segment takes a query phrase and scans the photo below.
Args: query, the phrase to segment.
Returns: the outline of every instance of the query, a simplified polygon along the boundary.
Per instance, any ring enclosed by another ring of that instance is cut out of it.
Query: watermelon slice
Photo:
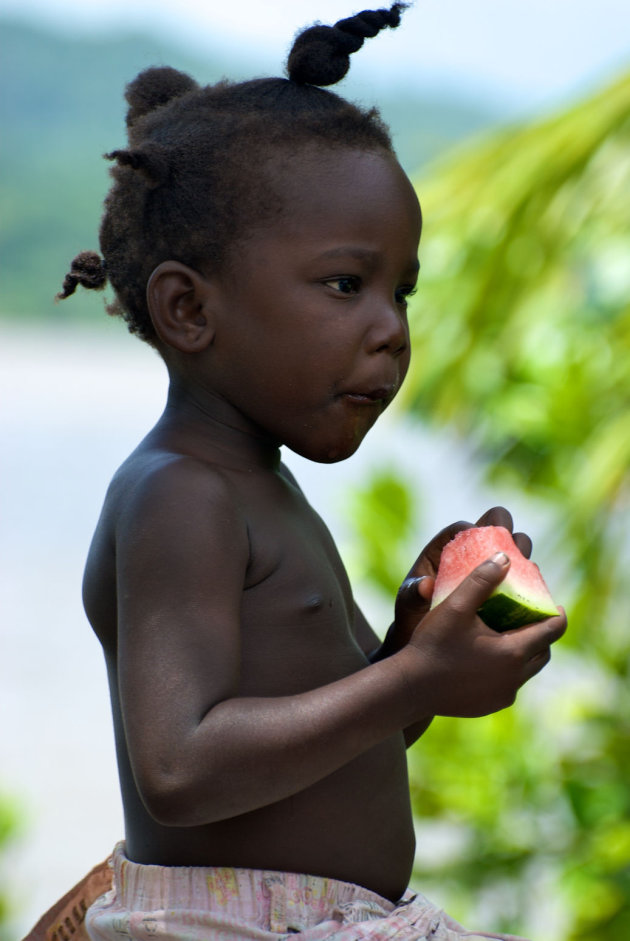
[[[505,552],[512,561],[507,576],[480,608],[478,614],[487,625],[497,631],[509,630],[558,614],[558,610],[540,573],[538,566],[524,557],[514,542],[509,531],[503,527],[488,526],[468,528],[458,533],[442,550],[431,606],[435,607],[448,596],[473,569],[499,551]]]

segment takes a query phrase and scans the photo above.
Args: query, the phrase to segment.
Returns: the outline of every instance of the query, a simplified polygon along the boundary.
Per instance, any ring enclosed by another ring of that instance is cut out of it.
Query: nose
[[[409,332],[406,311],[399,306],[394,300],[386,304],[381,304],[375,313],[368,337],[369,352],[388,352],[394,356],[399,356],[408,350],[409,344]]]

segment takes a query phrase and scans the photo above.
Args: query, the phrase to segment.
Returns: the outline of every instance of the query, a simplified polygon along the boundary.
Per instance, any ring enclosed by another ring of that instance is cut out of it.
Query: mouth
[[[390,385],[371,389],[362,389],[350,390],[340,393],[339,397],[344,400],[356,405],[371,406],[378,405],[384,407],[392,400],[397,390],[394,385]]]

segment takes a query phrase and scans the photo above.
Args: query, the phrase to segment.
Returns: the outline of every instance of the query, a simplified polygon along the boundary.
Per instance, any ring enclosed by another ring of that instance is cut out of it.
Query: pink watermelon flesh
[[[499,551],[505,552],[512,561],[507,576],[478,610],[478,614],[487,625],[497,631],[513,629],[557,614],[558,610],[541,575],[537,565],[524,557],[514,542],[508,530],[502,527],[489,526],[485,527],[474,527],[460,532],[443,548],[435,585],[431,607],[435,607],[449,595],[473,569]]]

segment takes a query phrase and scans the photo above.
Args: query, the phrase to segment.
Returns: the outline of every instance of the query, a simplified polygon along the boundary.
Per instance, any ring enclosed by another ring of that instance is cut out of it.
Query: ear
[[[160,339],[168,346],[184,353],[195,353],[203,351],[213,343],[215,333],[211,282],[195,270],[177,261],[164,261],[152,272],[147,285],[147,303],[154,327]]]

